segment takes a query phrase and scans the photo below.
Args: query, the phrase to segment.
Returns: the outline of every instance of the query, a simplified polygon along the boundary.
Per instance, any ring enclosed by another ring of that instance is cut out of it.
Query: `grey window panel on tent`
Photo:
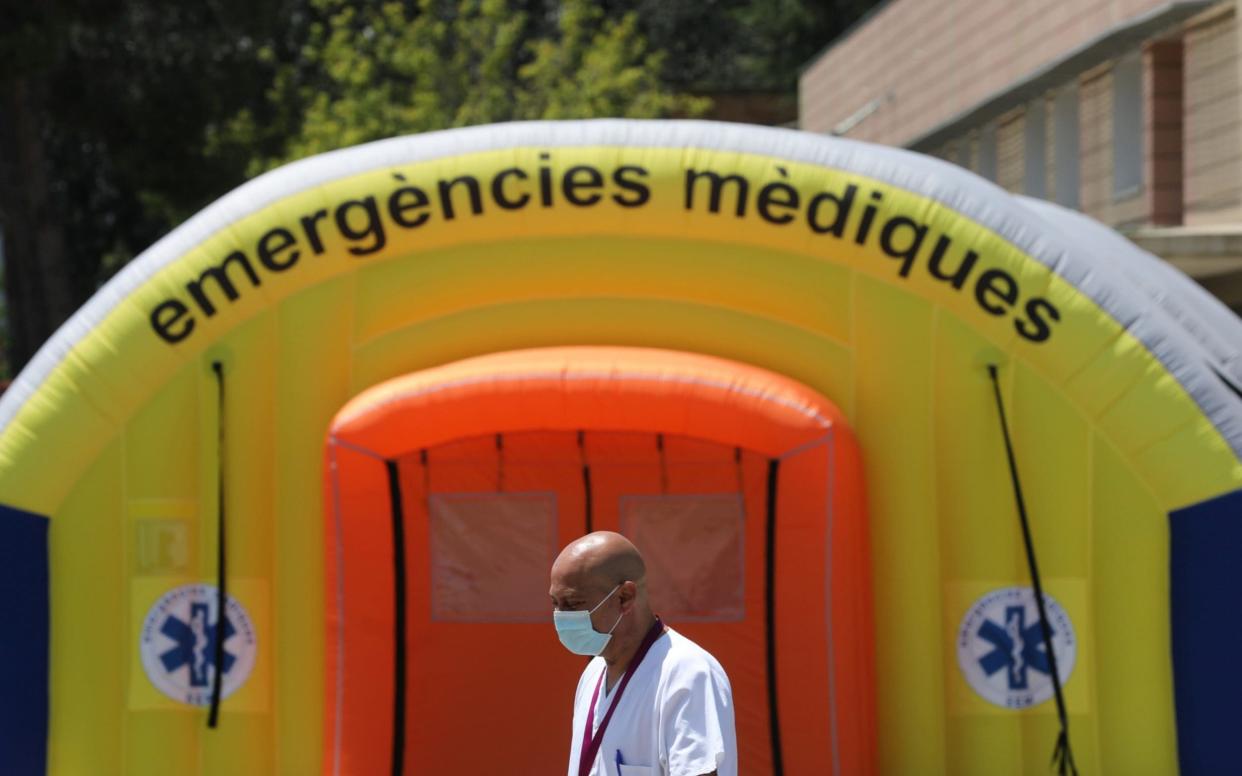
[[[642,552],[647,565],[647,577],[653,609],[669,621],[736,621],[744,618],[744,511],[741,496],[735,493],[718,494],[637,495],[621,497],[620,529]]]
[[[526,493],[478,493],[436,494],[429,497],[432,620],[442,621],[479,622],[542,622],[551,620],[547,594],[547,575],[557,551],[557,513],[556,494],[548,492]]]

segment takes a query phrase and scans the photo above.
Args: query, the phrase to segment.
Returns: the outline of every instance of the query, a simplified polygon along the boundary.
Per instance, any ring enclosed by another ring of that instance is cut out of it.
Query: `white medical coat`
[[[633,675],[606,730],[590,776],[697,776],[715,771],[721,776],[737,776],[737,750],[731,686],[724,670],[711,654],[670,628],[653,645]],[[582,739],[593,691],[607,665],[599,656],[590,661],[580,678],[575,695],[571,749],[568,776],[577,776]],[[621,681],[617,681],[609,693],[601,684],[594,714],[596,731],[606,715]]]

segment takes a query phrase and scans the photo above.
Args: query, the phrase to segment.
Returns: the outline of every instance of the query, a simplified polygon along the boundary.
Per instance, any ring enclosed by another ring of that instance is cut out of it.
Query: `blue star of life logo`
[[[1005,610],[1004,626],[991,619],[985,619],[978,629],[977,635],[994,645],[994,649],[979,658],[979,664],[987,675],[991,676],[1004,668],[1007,673],[1008,686],[1012,690],[1028,690],[1028,669],[1033,669],[1049,676],[1051,671],[1044,647],[1042,629],[1038,621],[1029,626],[1025,625],[1026,611],[1024,606],[1007,606]]]
[[[1033,592],[1029,587],[1015,586],[992,590],[979,598],[966,612],[957,633],[958,665],[967,684],[982,698],[995,705],[1009,709],[1024,709],[1043,703],[1052,697],[1051,663],[1046,647]],[[1044,601],[1060,681],[1064,686],[1073,670],[1076,654],[1076,639],[1072,622],[1065,610],[1052,596],[1045,594]]]
[[[169,590],[152,605],[143,624],[139,646],[143,667],[150,682],[168,698],[197,707],[210,704],[216,669],[217,647],[221,645],[221,697],[226,698],[238,689],[250,675],[256,659],[257,645],[254,625],[242,604],[231,596],[226,599],[222,624],[217,622],[218,593],[214,586],[203,584],[187,584]]]
[[[210,669],[214,669],[217,634],[218,630],[214,623],[208,623],[208,605],[204,603],[192,603],[190,609],[190,617],[188,622],[173,616],[168,617],[159,631],[172,639],[176,644],[159,656],[165,671],[172,672],[188,665],[191,687],[208,687],[211,675]],[[236,661],[236,656],[225,649],[223,661],[223,666],[226,676]],[[224,623],[224,642],[237,632],[226,616]]]

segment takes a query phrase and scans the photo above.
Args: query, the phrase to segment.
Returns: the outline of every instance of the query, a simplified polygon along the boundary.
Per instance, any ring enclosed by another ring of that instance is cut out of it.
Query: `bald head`
[[[637,548],[621,534],[609,531],[598,531],[579,538],[565,547],[553,564],[552,575],[555,580],[559,576],[568,581],[572,580],[575,587],[585,584],[593,588],[608,590],[623,582],[630,581],[640,586],[645,580],[645,564]]]
[[[608,531],[598,531],[577,539],[564,548],[552,566],[549,594],[555,611],[591,611],[591,627],[598,633],[609,633],[611,637],[603,651],[599,653],[612,668],[624,665],[655,621],[647,599],[645,563],[636,547],[622,535]]]

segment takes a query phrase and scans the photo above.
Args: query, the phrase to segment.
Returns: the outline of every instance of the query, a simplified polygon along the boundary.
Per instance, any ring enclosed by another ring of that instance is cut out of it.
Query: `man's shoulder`
[[[708,651],[689,638],[670,628],[668,632],[669,642],[665,664],[665,671],[671,676],[679,678],[687,678],[698,675],[710,676],[715,680],[728,683],[727,675],[718,660]]]

